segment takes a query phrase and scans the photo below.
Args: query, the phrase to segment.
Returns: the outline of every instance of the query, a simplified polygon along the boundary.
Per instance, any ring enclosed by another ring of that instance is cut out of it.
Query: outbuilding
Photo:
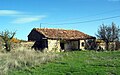
[[[86,44],[86,40],[87,41],[91,39],[95,40],[95,37],[89,35],[84,33],[77,30],[72,30],[58,29],[42,28],[33,28],[28,36],[28,41],[33,41],[35,42],[33,46],[31,47],[38,50],[43,50],[47,48],[48,51],[53,51],[58,50],[56,51],[65,50],[72,50],[85,49]]]

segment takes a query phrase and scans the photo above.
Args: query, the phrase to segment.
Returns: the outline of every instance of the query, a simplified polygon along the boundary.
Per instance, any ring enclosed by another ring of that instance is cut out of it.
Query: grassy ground
[[[22,70],[23,68],[27,68],[32,67],[37,65],[41,65],[41,64],[49,62],[59,57],[58,54],[54,53],[46,53],[38,52],[34,50],[29,50],[24,48],[24,50],[21,50],[17,49],[16,51],[6,52],[8,53],[4,52],[0,52],[0,75],[8,75],[9,73],[7,72],[14,70]]]
[[[87,51],[72,51],[74,52],[70,52],[60,53],[60,54],[62,57],[51,62],[45,63],[47,64],[42,64],[38,66],[35,67],[25,68],[21,70],[14,70],[10,72],[9,71],[9,75],[119,75],[120,73],[120,51],[104,52]]]

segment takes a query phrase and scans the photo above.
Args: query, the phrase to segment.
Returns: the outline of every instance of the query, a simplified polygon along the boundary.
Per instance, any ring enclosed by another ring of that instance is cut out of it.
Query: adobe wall
[[[74,50],[79,49],[78,45],[78,41],[66,41],[65,46],[65,50]]]
[[[85,50],[85,41],[84,40],[80,40],[80,48],[81,50]],[[82,46],[82,43],[84,43],[84,46]]]
[[[60,41],[58,40],[54,40],[48,39],[48,51],[56,52],[60,52]]]

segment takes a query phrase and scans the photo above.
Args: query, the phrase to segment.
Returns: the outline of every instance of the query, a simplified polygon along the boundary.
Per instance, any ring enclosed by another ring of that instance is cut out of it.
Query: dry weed
[[[26,48],[22,48],[21,50],[21,47],[16,50],[12,51],[8,53],[2,53],[1,51],[0,56],[0,75],[8,74],[7,73],[8,71],[14,69],[18,69],[18,70],[23,68],[24,67],[30,67],[41,64],[41,63],[45,63],[52,60],[56,58],[58,58],[58,54],[54,53],[43,53],[38,51],[30,50],[26,50]]]

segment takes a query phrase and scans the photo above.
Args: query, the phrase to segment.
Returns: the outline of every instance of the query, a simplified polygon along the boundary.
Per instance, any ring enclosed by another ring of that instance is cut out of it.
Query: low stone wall
[[[21,46],[29,48],[33,48],[31,47],[33,46],[35,42],[21,42],[21,44],[20,42]]]
[[[21,42],[19,43],[13,43],[12,46],[12,50],[19,50],[30,49],[28,50],[32,49],[32,47],[34,44],[34,42]]]

